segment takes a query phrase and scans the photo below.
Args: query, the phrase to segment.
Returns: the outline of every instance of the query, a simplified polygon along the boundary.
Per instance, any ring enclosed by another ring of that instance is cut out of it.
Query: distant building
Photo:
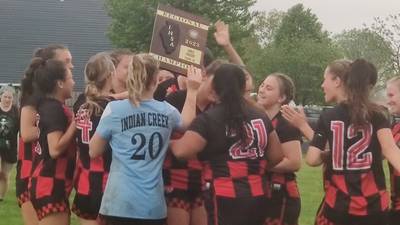
[[[34,50],[39,47],[44,47],[48,44],[53,43],[65,44],[71,51],[73,58],[73,63],[75,67],[73,71],[77,91],[82,91],[84,86],[84,81],[83,72],[84,66],[90,56],[98,52],[111,49],[111,43],[106,36],[106,33],[111,20],[107,15],[104,9],[104,0],[0,0],[0,83],[19,83],[22,77],[23,73],[31,58]]]

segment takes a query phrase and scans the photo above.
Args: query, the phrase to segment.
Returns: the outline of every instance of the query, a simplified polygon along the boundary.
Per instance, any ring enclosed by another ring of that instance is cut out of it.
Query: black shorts
[[[1,149],[0,147],[0,158],[8,163],[10,163],[12,164],[17,162],[17,148],[15,147],[10,148],[12,149]]]
[[[39,200],[35,199],[31,199],[32,204],[36,212],[39,221],[48,216],[54,213],[70,213],[69,204],[68,200],[67,199],[63,200],[57,202],[51,199],[43,199]]]
[[[173,208],[180,208],[185,210],[188,212],[196,208],[203,206],[204,204],[203,196],[201,191],[192,191],[176,189],[173,189],[165,192],[167,193],[165,194],[167,206]]]
[[[388,224],[388,215],[386,212],[376,215],[361,216],[357,216],[345,214],[338,212],[332,212],[332,209],[327,212],[327,208],[324,203],[320,208],[317,214],[317,216],[315,221],[315,225],[384,225]]]
[[[100,225],[164,225],[166,221],[166,219],[153,220],[145,219],[138,219],[130,218],[118,217],[102,215],[100,213],[99,217],[99,221]]]
[[[225,197],[215,196],[210,190],[204,191],[205,206],[207,211],[208,219],[208,225],[263,225],[265,221],[266,216],[267,204],[267,199],[265,196],[251,197],[229,198]]]
[[[400,211],[391,211],[390,214],[389,221],[389,225],[399,225],[400,223]]]
[[[95,220],[97,219],[101,203],[102,195],[103,194],[93,195],[82,195],[78,193],[76,193],[74,199],[71,210],[79,217],[88,220]]]
[[[65,183],[66,182],[54,179],[46,184],[46,182],[53,178],[43,177],[36,177],[31,179],[31,186],[29,190],[29,194],[30,200],[37,214],[39,220],[40,220],[49,215],[55,213],[66,213],[70,214],[70,207],[67,193]]]
[[[267,216],[266,220],[265,225],[298,225],[298,219],[300,214],[301,204],[300,198],[294,198],[288,197],[284,189],[279,191],[272,191],[272,197],[268,198],[266,215]]]

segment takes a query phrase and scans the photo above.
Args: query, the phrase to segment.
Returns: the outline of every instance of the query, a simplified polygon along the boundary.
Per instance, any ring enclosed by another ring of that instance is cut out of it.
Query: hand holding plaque
[[[193,66],[189,66],[188,69],[187,74],[187,78],[186,83],[188,91],[189,90],[198,90],[199,87],[201,83],[202,79],[202,74],[201,69],[199,69]]]

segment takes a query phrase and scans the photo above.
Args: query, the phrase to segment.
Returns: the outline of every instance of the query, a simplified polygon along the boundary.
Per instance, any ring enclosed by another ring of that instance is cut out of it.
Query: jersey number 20
[[[370,169],[372,162],[372,152],[365,152],[368,148],[371,140],[372,130],[372,125],[370,124],[364,127],[356,129],[353,124],[348,127],[347,132],[347,137],[344,137],[344,123],[341,121],[332,121],[330,127],[333,134],[332,158],[333,162],[333,169],[336,170],[353,170]],[[345,139],[350,140],[356,138],[358,133],[361,133],[361,138],[352,145],[348,147],[347,151],[344,150],[344,143]]]
[[[147,148],[151,159],[154,159],[158,157],[158,156],[161,152],[163,145],[163,140],[161,134],[158,132],[154,132],[150,137],[148,141],[148,143],[145,135],[141,133],[137,133],[132,136],[131,141],[134,146],[138,146],[135,149],[131,159],[136,160],[145,160],[146,154],[146,150]],[[146,144],[148,146],[145,148]]]

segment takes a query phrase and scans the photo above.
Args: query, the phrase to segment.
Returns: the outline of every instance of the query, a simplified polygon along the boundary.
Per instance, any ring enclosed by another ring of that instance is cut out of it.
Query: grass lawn
[[[300,221],[300,225],[312,225],[314,222],[314,218],[317,208],[318,208],[322,198],[322,187],[321,168],[313,168],[303,165],[302,169],[297,173],[298,177],[297,180],[298,180],[302,201],[302,205]],[[0,225],[22,225],[22,222],[19,208],[17,205],[15,195],[15,187],[14,183],[15,173],[14,169],[11,176],[9,190],[3,202],[0,202]],[[74,215],[72,218],[72,225],[78,225],[77,219]],[[385,162],[385,172],[387,175],[387,167]]]

